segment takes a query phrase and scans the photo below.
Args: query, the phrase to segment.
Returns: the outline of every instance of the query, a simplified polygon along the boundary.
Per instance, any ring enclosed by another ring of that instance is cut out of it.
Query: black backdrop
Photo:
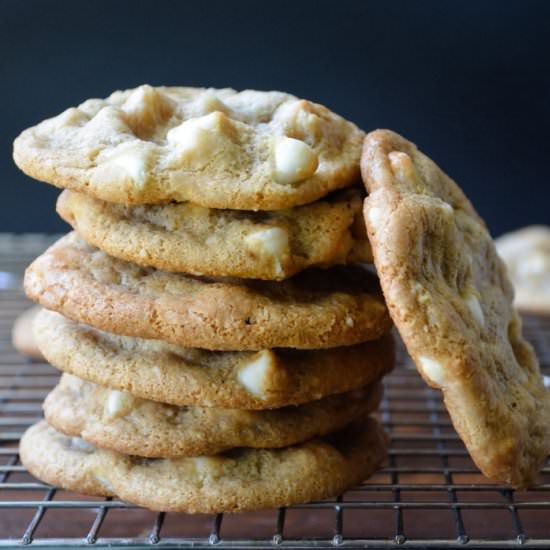
[[[89,97],[103,97],[116,89],[136,86],[140,83],[211,86],[284,90],[325,104],[367,129],[390,127],[414,141],[462,185],[495,234],[529,223],[549,223],[550,105],[550,1],[519,0],[511,2],[482,0],[462,1],[339,1],[149,0],[0,0],[0,231],[57,231],[65,229],[54,213],[56,190],[19,174],[11,159],[11,143],[19,131]]]

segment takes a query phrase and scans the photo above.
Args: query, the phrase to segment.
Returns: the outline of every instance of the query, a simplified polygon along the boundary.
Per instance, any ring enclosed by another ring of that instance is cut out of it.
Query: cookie
[[[114,259],[85,243],[74,234],[69,234],[53,245],[26,270],[25,289],[31,299],[70,318],[112,333],[152,339],[159,339],[183,346],[217,350],[258,350],[284,347],[315,349],[349,345],[378,338],[390,329],[391,321],[375,278],[359,266],[334,267],[328,270],[307,270],[284,282],[233,280],[215,280],[163,272]]]
[[[369,195],[365,202],[364,213],[375,262],[392,318],[420,372],[428,384],[443,391],[444,400],[455,427],[477,465],[488,478],[523,488],[533,482],[550,449],[550,394],[544,386],[533,350],[522,336],[521,321],[512,305],[513,290],[486,227],[458,186],[410,142],[391,131],[379,130],[369,134],[365,141],[361,168]]]
[[[159,341],[117,336],[71,321],[56,313],[43,311],[35,321],[35,333],[40,348],[49,362],[59,369],[95,383],[130,393],[142,398],[182,406],[192,405],[244,409],[264,409],[304,403],[332,394],[341,393],[360,388],[378,379],[392,369],[394,363],[393,343],[389,335],[379,341],[326,350],[264,350],[257,352],[215,352],[181,347]]]
[[[23,132],[14,142],[14,161],[27,175],[60,187],[81,191],[106,201],[127,204],[147,204],[171,201],[187,201],[207,207],[252,210],[273,210],[289,208],[315,201],[331,191],[353,184],[359,180],[359,161],[364,133],[351,123],[322,106],[281,92],[244,91],[150,86],[144,85],[133,90],[119,91],[104,99],[91,99]]]
[[[46,482],[71,490],[92,495],[116,497],[154,510],[195,513],[239,512],[263,508],[278,507],[335,496],[371,475],[383,460],[386,449],[386,436],[376,420],[367,418],[336,434],[282,449],[238,449],[211,457],[155,459],[123,455],[104,449],[96,449],[83,440],[62,435],[42,421],[28,429],[20,440],[20,459],[30,473]]]
[[[272,280],[285,279],[308,267],[317,266],[326,267],[337,264],[368,261],[372,258],[362,218],[362,198],[360,192],[355,189],[341,192],[330,198],[297,208],[267,213],[209,209],[190,203],[175,203],[163,205],[133,206],[118,205],[66,190],[59,197],[56,210],[87,242],[120,259],[167,271],[212,276],[225,276]]]
[[[497,251],[506,264],[509,276],[514,286],[515,294],[514,301],[516,306],[522,311],[541,314],[550,314],[550,227],[544,226],[530,226],[504,235],[496,239]]]
[[[372,411],[378,406],[382,393],[382,386],[376,383],[371,387],[328,397],[298,406],[291,406],[273,410],[257,411],[196,407],[179,407],[137,398],[131,394],[109,389],[64,373],[58,385],[44,401],[44,411],[48,425],[69,436],[80,437],[96,446],[125,454],[153,457],[200,456],[214,454],[237,447],[264,448],[282,448],[334,432]]]
[[[12,345],[17,351],[39,361],[43,360],[43,357],[36,343],[32,328],[33,321],[41,308],[37,306],[35,306],[26,310],[17,317],[13,326],[12,333]]]

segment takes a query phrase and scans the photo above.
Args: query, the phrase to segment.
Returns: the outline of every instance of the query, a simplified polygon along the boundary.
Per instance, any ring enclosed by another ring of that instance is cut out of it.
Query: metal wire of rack
[[[87,497],[49,486],[31,477],[19,462],[18,441],[25,428],[41,418],[41,402],[58,379],[59,373],[47,364],[29,361],[11,348],[10,332],[14,318],[29,305],[20,287],[22,268],[48,245],[52,238],[38,235],[16,237],[0,234],[0,546],[29,545],[36,547],[89,546],[100,547],[202,547],[231,548],[413,547],[417,548],[438,547],[484,548],[516,546],[550,548],[550,464],[544,468],[537,486],[527,491],[515,491],[485,479],[476,469],[451,424],[438,392],[427,387],[412,367],[404,351],[400,349],[397,369],[386,381],[386,392],[379,415],[392,439],[386,463],[370,480],[335,499],[281,509],[235,515],[196,515],[155,513],[117,500]],[[550,375],[550,318],[526,317],[524,331],[536,348],[544,371]]]

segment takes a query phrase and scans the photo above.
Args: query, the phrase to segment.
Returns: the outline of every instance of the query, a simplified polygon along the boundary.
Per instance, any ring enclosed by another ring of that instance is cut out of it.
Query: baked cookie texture
[[[376,279],[366,270],[357,266],[334,267],[329,270],[308,270],[285,282],[201,278],[144,268],[116,259],[88,245],[73,233],[62,238],[31,264],[26,272],[24,285],[28,296],[46,308],[57,311],[69,318],[112,333],[167,341],[183,346],[217,350],[259,350],[280,347],[315,349],[349,345],[381,337],[391,328],[391,321]]]
[[[365,141],[361,163],[362,173],[369,195],[365,202],[364,213],[375,262],[390,313],[420,372],[430,386],[441,389],[454,425],[477,465],[487,477],[519,488],[531,484],[550,450],[550,394],[543,384],[535,354],[522,335],[520,318],[512,306],[513,290],[486,227],[458,186],[410,142],[391,131],[379,130],[369,134]]]
[[[137,398],[130,393],[113,390],[64,374],[55,389],[49,394],[44,403],[44,411],[48,425],[69,436],[80,437],[97,447],[109,449],[124,454],[151,457],[201,456],[212,455],[237,447],[261,448],[281,448],[335,432],[370,412],[379,405],[383,389],[377,382],[370,387],[309,402],[303,405],[258,411],[197,407],[179,407]]]
[[[546,315],[550,314],[550,227],[537,225],[523,228],[501,236],[495,241],[498,253],[507,266],[508,274],[513,284],[515,292],[514,301],[516,306],[522,311]]]
[[[88,242],[114,257],[166,271],[212,276],[222,276],[274,280],[285,279],[308,267],[316,266],[327,267],[337,264],[368,261],[372,258],[362,218],[362,195],[358,189],[352,189],[302,207],[272,212],[248,212],[205,208],[188,202],[161,205],[127,206],[105,202],[83,194],[66,190],[61,194],[57,203],[57,212]]]
[[[24,131],[14,142],[14,161],[26,174],[59,187],[81,191],[106,201],[128,204],[151,204],[172,201],[187,201],[207,207],[252,210],[277,210],[308,203],[322,197],[331,191],[351,185],[359,179],[359,162],[364,133],[354,125],[321,105],[280,92],[262,92],[247,90],[158,87],[144,85],[132,90],[118,91],[105,99],[92,99]]]
[[[394,345],[390,334],[380,340],[341,348],[302,351],[283,349],[254,352],[217,352],[181,347],[163,342],[114,335],[71,321],[56,313],[44,311],[36,319],[35,332],[38,345],[49,362],[59,369],[84,379],[146,399],[182,406],[190,405],[242,409],[264,409],[300,404],[333,394],[358,389],[378,379],[394,367]]]
[[[21,439],[20,454],[22,462],[33,475],[49,483],[71,490],[93,495],[113,496],[154,510],[197,513],[237,512],[272,507],[277,507],[331,497],[366,478],[380,465],[386,453],[386,437],[377,421],[370,419],[360,421],[333,435],[281,449],[237,449],[224,454],[211,457],[152,459],[124,455],[103,449],[97,449],[80,439],[67,437],[57,432],[43,421],[29,428]]]
[[[17,351],[34,359],[39,361],[43,360],[43,356],[38,347],[33,333],[32,326],[35,318],[41,309],[39,306],[33,306],[23,312],[16,319],[12,331],[12,345]]]

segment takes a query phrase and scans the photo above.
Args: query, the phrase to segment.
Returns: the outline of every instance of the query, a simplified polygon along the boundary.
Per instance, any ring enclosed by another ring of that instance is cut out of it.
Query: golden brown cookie
[[[62,238],[31,264],[25,274],[25,289],[29,297],[49,309],[57,311],[70,318],[113,333],[167,341],[183,346],[222,350],[257,350],[284,347],[315,349],[349,345],[378,338],[389,330],[391,322],[375,277],[359,266],[334,267],[327,270],[307,270],[284,282],[232,280],[215,280],[163,272],[114,259],[85,243],[73,233]]]
[[[303,403],[336,393],[341,393],[360,388],[378,379],[392,369],[394,364],[393,343],[389,335],[378,341],[340,348],[301,351],[284,349],[253,352],[217,352],[186,348],[158,341],[116,336],[69,320],[53,312],[43,311],[35,321],[35,333],[40,348],[49,362],[59,369],[95,383],[133,394],[142,398],[182,406],[192,405],[244,409],[263,409]]]
[[[532,347],[522,337],[520,320],[512,305],[513,290],[486,227],[458,186],[410,142],[391,131],[379,130],[367,135],[362,156],[362,173],[369,195],[365,202],[364,212],[375,261],[390,313],[422,376],[432,386],[441,389],[454,425],[477,465],[487,477],[523,488],[533,482],[550,449],[550,395],[543,383]]]
[[[89,243],[117,258],[167,271],[212,276],[225,276],[272,280],[285,279],[306,268],[314,266],[327,267],[338,264],[370,261],[372,257],[362,218],[362,196],[358,189],[340,192],[324,200],[300,207],[273,212],[251,212],[211,209],[188,203],[173,203],[164,205],[126,206],[105,202],[83,194],[66,190],[61,194],[57,203],[57,212]]]
[[[193,88],[144,86],[131,90],[116,92],[104,100],[92,99],[24,131],[14,142],[14,159],[18,166],[30,176],[57,186],[81,191],[106,201],[128,204],[147,204],[171,201],[188,201],[208,207],[253,210],[278,210],[312,202],[332,191],[356,183],[359,177],[359,161],[364,133],[353,124],[320,105],[279,92],[242,91]]]
[[[513,284],[515,292],[514,301],[515,305],[522,311],[540,314],[550,314],[550,227],[544,226],[529,226],[501,236],[496,241],[497,251],[506,264],[509,276]]]
[[[103,449],[96,449],[84,440],[64,436],[42,421],[28,429],[21,439],[20,450],[21,461],[32,474],[40,479],[63,488],[91,495],[113,496],[154,510],[195,513],[239,512],[263,508],[278,507],[335,496],[371,475],[382,461],[386,450],[386,437],[377,421],[366,418],[335,434],[282,449],[238,449],[211,457],[152,459],[124,455]]]
[[[298,406],[290,406],[273,410],[257,411],[196,407],[181,407],[140,399],[128,393],[109,389],[64,373],[58,384],[43,403],[47,423],[58,431],[70,436],[80,437],[96,446],[125,454],[153,457],[168,457],[213,455],[226,450],[238,447],[263,448],[282,448],[334,432],[377,408],[382,395],[382,385],[376,383],[367,388],[328,397]]]
[[[40,306],[33,306],[26,310],[17,317],[13,326],[12,333],[12,344],[15,349],[21,353],[29,356],[37,360],[43,360],[43,357],[36,343],[32,327],[34,319],[40,310]]]

